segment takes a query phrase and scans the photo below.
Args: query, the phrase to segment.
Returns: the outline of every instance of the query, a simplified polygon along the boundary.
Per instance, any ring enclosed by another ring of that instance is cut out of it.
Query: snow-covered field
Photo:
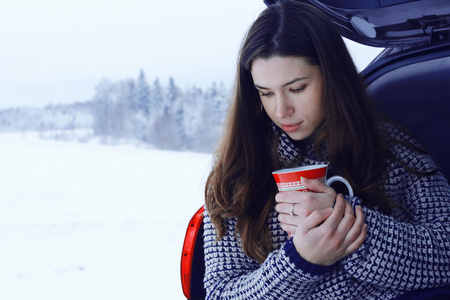
[[[28,133],[0,134],[0,300],[85,300],[184,299],[180,282],[180,265],[181,249],[187,224],[191,216],[202,204],[204,183],[210,167],[211,155],[191,153],[162,151],[129,145],[107,146],[92,142],[84,144],[75,142],[62,142],[39,139],[38,134]]]

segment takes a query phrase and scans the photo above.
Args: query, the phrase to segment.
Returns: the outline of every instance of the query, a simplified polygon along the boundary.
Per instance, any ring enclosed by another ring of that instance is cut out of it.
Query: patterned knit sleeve
[[[425,172],[436,168],[430,157],[425,154],[418,154],[413,151],[402,146],[394,147],[398,160],[393,159],[388,161],[388,175],[385,181],[385,186],[388,197],[401,205],[403,209],[397,209],[389,216],[363,206],[365,221],[368,225],[368,235],[363,245],[358,250],[342,260],[341,263],[348,273],[360,282],[380,287],[403,291],[431,288],[450,284],[450,188],[446,180],[440,172],[430,175],[416,175],[407,168]],[[347,199],[354,205],[358,204],[362,201],[355,197]]]
[[[204,282],[207,293],[207,299],[303,299],[302,295],[312,295],[313,291],[326,275],[330,273],[331,267],[315,266],[303,260],[297,253],[291,239],[284,243],[281,248],[270,253],[265,262],[260,264],[246,256],[241,249],[239,236],[234,234],[235,219],[227,219],[227,233],[223,239],[217,241],[214,226],[205,212],[204,225],[205,272]],[[302,267],[308,271],[302,271]]]

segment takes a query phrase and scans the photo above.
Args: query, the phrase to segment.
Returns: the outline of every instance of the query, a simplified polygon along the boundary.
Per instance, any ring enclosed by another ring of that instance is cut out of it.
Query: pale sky
[[[215,82],[221,82],[228,87],[232,86],[239,46],[250,24],[265,7],[263,0],[74,0],[0,0],[0,109],[21,106],[43,106],[47,104],[69,103],[90,100],[95,92],[96,85],[104,78],[116,81],[137,77],[142,68],[151,83],[158,77],[164,86],[170,77],[174,78],[176,84],[183,89],[191,86],[206,87]],[[361,70],[380,50],[356,45],[352,43],[350,49],[357,65]]]

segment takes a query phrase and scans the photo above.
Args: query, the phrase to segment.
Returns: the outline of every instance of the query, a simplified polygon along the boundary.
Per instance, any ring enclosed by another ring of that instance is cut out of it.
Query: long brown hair
[[[296,2],[284,2],[270,6],[263,11],[251,27],[241,48],[232,104],[229,111],[224,134],[215,155],[215,164],[208,178],[205,190],[206,207],[220,239],[226,234],[225,218],[236,218],[236,233],[240,235],[243,249],[246,255],[262,263],[272,249],[270,233],[267,222],[268,215],[273,208],[274,196],[277,191],[271,172],[279,166],[279,161],[273,150],[273,145],[277,138],[272,129],[271,120],[262,108],[259,96],[254,86],[251,72],[252,62],[259,58],[269,58],[273,56],[295,56],[304,58],[309,63],[320,67],[324,84],[323,97],[325,121],[316,134],[315,149],[325,149],[325,157],[338,173],[348,179],[356,194],[361,197],[366,205],[377,206],[389,211],[391,203],[386,196],[381,182],[386,156],[385,145],[377,132],[377,119],[374,108],[366,95],[365,88],[355,68],[352,60],[340,35],[334,26],[322,12],[312,6]]]

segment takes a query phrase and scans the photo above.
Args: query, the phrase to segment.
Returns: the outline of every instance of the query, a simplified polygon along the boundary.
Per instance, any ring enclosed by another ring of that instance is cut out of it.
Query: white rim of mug
[[[321,164],[317,165],[313,165],[303,166],[291,168],[283,169],[272,172],[272,174],[282,174],[296,172],[302,171],[306,171],[323,168],[329,166],[326,164]]]

